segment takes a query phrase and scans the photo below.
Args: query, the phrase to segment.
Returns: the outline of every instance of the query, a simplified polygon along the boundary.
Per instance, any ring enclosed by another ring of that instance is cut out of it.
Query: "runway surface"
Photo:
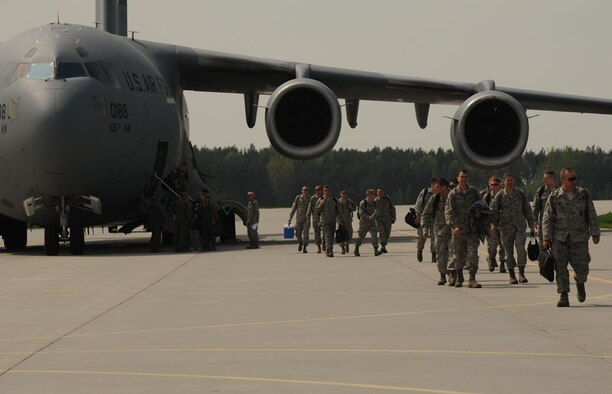
[[[87,237],[86,256],[71,256],[64,247],[58,257],[43,257],[41,230],[32,231],[28,251],[16,254],[0,251],[0,393],[388,393],[611,393],[612,377],[612,232],[604,232],[600,245],[590,245],[592,260],[585,304],[578,303],[573,283],[569,308],[556,308],[556,286],[538,275],[535,263],[527,268],[528,285],[509,285],[507,274],[486,271],[485,248],[481,246],[480,289],[437,287],[438,273],[427,252],[423,263],[416,262],[416,232],[400,222],[393,231],[388,253],[375,258],[368,242],[362,248],[362,257],[337,254],[328,259],[311,244],[308,254],[298,253],[295,242],[281,239],[282,226],[288,215],[288,209],[262,210],[262,247],[257,250],[244,250],[245,242],[220,246],[218,252],[148,254],[148,233],[128,235],[97,233]],[[245,240],[243,227],[238,235]]]

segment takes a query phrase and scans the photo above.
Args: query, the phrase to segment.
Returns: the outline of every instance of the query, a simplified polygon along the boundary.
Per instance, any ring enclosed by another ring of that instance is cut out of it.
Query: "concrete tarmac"
[[[423,263],[416,261],[416,231],[399,222],[393,231],[388,253],[375,258],[367,241],[362,247],[362,257],[341,255],[337,246],[335,258],[327,258],[310,245],[307,254],[298,253],[295,241],[282,240],[281,234],[289,209],[262,210],[261,249],[245,250],[246,242],[220,246],[218,252],[148,254],[148,233],[128,235],[100,233],[87,237],[85,256],[71,256],[65,247],[56,258],[43,256],[41,230],[31,232],[28,251],[21,253],[0,252],[0,393],[390,393],[611,393],[612,381],[612,269],[609,260],[612,250],[612,232],[603,232],[600,245],[590,245],[592,260],[586,303],[578,303],[573,283],[569,308],[557,308],[556,286],[538,275],[534,262],[527,268],[528,285],[509,285],[507,275],[486,270],[484,246],[480,246],[480,289],[437,287],[438,272],[427,252]],[[240,237],[246,240],[244,228],[240,228]]]

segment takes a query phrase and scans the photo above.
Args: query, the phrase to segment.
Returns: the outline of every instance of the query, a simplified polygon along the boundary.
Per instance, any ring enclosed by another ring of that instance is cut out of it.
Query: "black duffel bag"
[[[540,253],[538,258],[540,275],[547,279],[550,283],[554,281],[555,271],[555,260],[549,250],[546,250]]]
[[[335,240],[337,243],[341,243],[346,242],[349,240],[349,236],[347,228],[345,226],[339,225],[336,231],[335,232]]]
[[[414,228],[418,228],[419,226],[416,222],[417,217],[416,212],[414,208],[410,208],[409,212],[405,215],[405,221],[406,223]]]
[[[538,261],[538,259],[540,252],[539,246],[538,242],[533,233],[532,232],[527,248],[527,254],[530,261]]]

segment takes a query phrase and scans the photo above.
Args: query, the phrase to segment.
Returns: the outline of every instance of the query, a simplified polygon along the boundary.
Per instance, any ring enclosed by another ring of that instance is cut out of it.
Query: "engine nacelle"
[[[525,109],[518,101],[508,94],[497,91],[490,90],[477,93],[465,101],[456,112],[451,127],[451,142],[458,157],[467,164],[480,168],[493,169],[507,166],[520,157],[523,153],[526,147],[529,131],[529,127]]]
[[[338,100],[334,93],[325,85],[318,81],[305,78],[299,78],[284,83],[275,90],[269,99],[266,114],[266,128],[268,137],[273,147],[280,153],[288,158],[300,160],[317,158],[322,156],[333,148],[339,137],[341,126],[341,113]]]

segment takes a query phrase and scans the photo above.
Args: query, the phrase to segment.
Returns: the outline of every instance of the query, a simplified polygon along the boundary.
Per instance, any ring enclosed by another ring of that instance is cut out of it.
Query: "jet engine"
[[[503,92],[488,90],[473,95],[462,104],[456,112],[451,125],[451,142],[458,157],[467,164],[481,168],[494,169],[507,166],[522,155],[527,143],[529,131],[528,121],[525,110],[521,104],[511,96]]]
[[[327,86],[316,80],[304,78],[298,78],[284,83],[275,90],[269,99],[266,114],[266,128],[268,137],[273,147],[280,153],[289,158],[298,160],[311,159],[323,156],[333,148],[339,137],[341,126],[341,112],[337,97]]]

